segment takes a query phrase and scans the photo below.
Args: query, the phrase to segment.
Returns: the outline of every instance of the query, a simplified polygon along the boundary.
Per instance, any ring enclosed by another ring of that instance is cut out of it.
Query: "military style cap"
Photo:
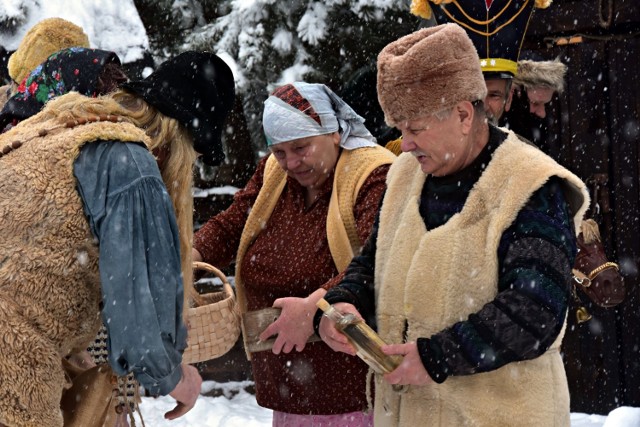
[[[481,64],[481,68],[485,77],[512,78],[517,74],[519,55],[527,28],[535,7],[544,9],[550,5],[551,0],[429,0],[435,4],[431,7],[428,0],[412,0],[411,13],[429,20],[432,12],[438,24],[455,23],[464,28],[476,48]]]

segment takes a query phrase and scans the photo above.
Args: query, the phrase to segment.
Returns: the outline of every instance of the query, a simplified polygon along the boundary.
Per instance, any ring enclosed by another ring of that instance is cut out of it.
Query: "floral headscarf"
[[[44,62],[31,72],[29,76],[22,81],[17,92],[9,99],[0,113],[0,129],[4,129],[7,124],[15,124],[38,113],[48,101],[55,97],[74,91],[92,97],[107,93],[115,89],[117,85],[127,80],[126,76],[120,68],[121,63],[115,52],[77,47],[72,47],[54,53]],[[106,73],[109,77],[108,82],[103,78]]]

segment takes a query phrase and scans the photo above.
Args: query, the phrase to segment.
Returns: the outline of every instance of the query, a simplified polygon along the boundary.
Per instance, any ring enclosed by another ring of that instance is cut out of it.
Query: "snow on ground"
[[[144,398],[140,406],[144,421],[147,426],[162,427],[270,427],[272,423],[271,411],[257,405],[255,396],[244,389],[253,384],[249,381],[221,383],[205,381],[202,387],[202,395],[198,400],[194,408],[184,416],[174,421],[164,420],[164,414],[175,407],[175,402],[171,397],[151,398]],[[571,427],[640,427],[640,408],[621,407],[612,411],[608,416],[577,413],[571,413]],[[213,390],[221,391],[222,395],[215,397],[209,396]],[[524,420],[517,425],[527,425]]]
[[[194,197],[201,198],[205,198],[211,195],[233,195],[240,190],[236,187],[227,185],[227,186],[209,188],[207,189],[194,188],[192,193]]]
[[[209,381],[204,381],[202,388],[203,395],[199,397],[194,408],[184,416],[172,421],[164,420],[164,414],[175,407],[175,402],[171,397],[149,398],[144,398],[140,406],[144,421],[147,426],[162,427],[266,427],[271,426],[272,422],[271,410],[258,406],[254,395],[246,391],[245,387],[253,383],[249,381],[224,383],[224,384]],[[214,390],[223,390],[223,395],[216,397],[203,396]]]

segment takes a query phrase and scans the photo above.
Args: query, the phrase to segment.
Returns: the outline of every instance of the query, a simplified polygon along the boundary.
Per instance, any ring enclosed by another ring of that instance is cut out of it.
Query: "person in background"
[[[378,95],[387,123],[401,129],[403,154],[391,165],[381,209],[368,242],[348,267],[340,284],[326,292],[325,299],[340,311],[355,313],[372,324],[387,344],[381,348],[386,354],[404,356],[397,370],[375,377],[374,422],[376,426],[482,426],[511,425],[522,418],[531,426],[569,425],[569,395],[560,350],[570,293],[569,278],[576,251],[576,233],[590,199],[583,182],[532,145],[488,123],[483,102],[487,92],[476,49],[462,28],[452,23],[416,31],[387,45],[378,56]],[[333,349],[353,355],[354,349],[319,310],[313,319],[321,337]],[[395,392],[394,385],[408,385],[404,393]]]
[[[0,91],[7,93],[7,99],[14,95],[20,85],[36,67],[42,63],[52,54],[60,50],[71,47],[79,47],[90,48],[89,40],[82,28],[64,19],[55,17],[42,20],[32,27],[24,36],[15,52],[10,56],[7,65],[8,73],[11,79],[11,83],[1,87]],[[0,103],[1,109],[5,103]]]
[[[546,114],[545,105],[550,102],[554,93],[562,93],[564,89],[564,77],[568,67],[558,59],[552,61],[542,61],[522,60],[518,62],[518,73],[514,81],[514,88],[518,96],[527,95],[528,104],[530,113],[541,118],[545,118]]]
[[[514,80],[514,92],[512,109],[499,120],[501,125],[510,129],[533,143],[547,153],[551,152],[547,138],[549,120],[547,116],[547,106],[556,94],[561,94],[564,90],[564,83],[567,66],[558,59],[551,61],[523,59],[518,61],[518,72]]]
[[[467,33],[478,53],[481,67],[487,88],[487,95],[484,101],[488,117],[495,124],[511,108],[514,77],[518,75],[518,64],[522,46],[530,20],[535,17],[535,10],[547,8],[552,2],[541,0],[525,2],[512,2],[508,0],[494,0],[486,2],[482,0],[461,0],[452,4],[436,2],[430,0],[418,0],[412,7],[412,13],[425,16],[424,10],[432,11],[439,24],[451,22],[460,25]],[[433,9],[428,5],[429,1],[434,3]],[[417,5],[424,2],[422,6],[423,10]]]
[[[181,363],[187,332],[183,321],[184,283],[191,280],[192,196],[192,166],[199,152],[205,162],[218,163],[223,159],[221,140],[223,123],[234,102],[234,79],[228,66],[216,55],[200,52],[186,52],[165,62],[145,80],[126,83],[124,89],[96,99],[72,92],[49,101],[43,110],[0,136],[0,229],[3,235],[0,246],[0,334],[4,339],[0,351],[0,387],[6,397],[0,400],[0,424],[15,426],[63,426],[60,401],[65,382],[61,358],[85,349],[95,337],[102,320],[109,335],[109,364],[117,376],[132,372],[150,395],[172,395],[177,406],[164,416],[172,420],[187,413],[196,402],[202,380],[195,367]]]
[[[213,217],[194,236],[194,258],[223,268],[235,260],[237,294],[242,313],[272,307],[282,308],[280,317],[261,332],[260,341],[276,336],[272,350],[250,353],[258,405],[273,409],[273,426],[372,426],[371,413],[367,411],[366,384],[367,366],[355,356],[335,353],[321,342],[306,342],[313,333],[312,320],[316,302],[339,281],[341,273],[368,236],[384,190],[386,173],[395,156],[377,144],[360,117],[340,98],[323,84],[297,82],[276,88],[264,103],[263,127],[270,154],[261,160],[250,182],[235,195],[232,205],[225,211]]]
[[[96,49],[72,47],[58,51],[50,56],[41,64],[34,69],[18,88],[16,93],[9,99],[0,112],[0,130],[5,131],[19,122],[38,113],[49,100],[69,92],[74,91],[86,96],[94,97],[115,91],[120,84],[128,80],[126,75],[122,69],[120,60],[114,52]]]

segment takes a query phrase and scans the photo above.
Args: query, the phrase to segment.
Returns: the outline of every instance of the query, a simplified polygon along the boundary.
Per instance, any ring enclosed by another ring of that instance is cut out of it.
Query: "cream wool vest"
[[[73,164],[83,143],[98,140],[132,141],[149,142],[144,132],[131,124],[104,122],[93,123],[67,128],[51,121],[39,125],[27,121],[0,136],[0,148],[14,141],[24,141],[21,147],[0,158],[0,261],[0,298],[3,304],[16,305],[23,314],[55,347],[62,356],[74,349],[85,349],[97,332],[100,322],[98,305],[101,298],[97,263],[98,253],[85,216],[73,173]],[[39,137],[39,131],[47,135]]]
[[[375,284],[378,330],[382,338],[390,344],[414,341],[420,337],[428,337],[468,317],[497,296],[498,269],[497,248],[503,232],[514,220],[531,195],[553,175],[564,179],[566,193],[577,231],[588,205],[588,194],[584,185],[579,179],[536,148],[520,141],[512,132],[497,149],[491,161],[470,193],[462,211],[438,228],[427,231],[418,209],[421,193],[426,177],[411,154],[401,155],[391,168],[387,180],[388,189],[382,206],[377,246]],[[388,384],[376,377],[375,410],[375,426],[506,426],[521,425],[547,427],[569,425],[569,396],[563,364],[559,352],[564,329],[546,353],[536,359],[509,364],[495,371],[467,376],[450,377],[442,384],[432,383],[423,387],[411,386],[405,394],[394,393]],[[402,337],[407,323],[406,337]]]

